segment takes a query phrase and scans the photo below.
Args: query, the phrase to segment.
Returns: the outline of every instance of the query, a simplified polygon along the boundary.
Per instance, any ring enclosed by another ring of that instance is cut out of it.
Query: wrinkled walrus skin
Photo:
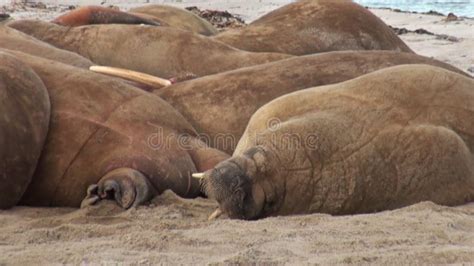
[[[131,25],[95,25],[69,28],[46,22],[31,20],[22,20],[8,23],[7,25],[48,43],[60,48],[75,52],[86,57],[97,64],[128,69],[166,78],[170,78],[188,75],[202,76],[253,65],[256,65],[291,57],[287,55],[271,53],[253,53],[239,50],[201,35],[168,27],[141,26]]]
[[[31,180],[47,135],[50,115],[50,105],[48,93],[43,83],[32,69],[10,55],[0,52],[0,175],[0,209],[10,208],[18,203]]]
[[[64,26],[69,26],[73,27],[86,25],[97,24],[141,24],[157,26],[161,26],[161,23],[158,21],[146,18],[142,16],[132,14],[111,8],[109,8],[98,6],[85,6],[68,12],[54,19],[52,22],[53,23]]]
[[[182,114],[205,138],[210,146],[232,154],[251,117],[261,106],[282,95],[310,87],[332,84],[352,79],[376,70],[396,65],[407,64],[428,64],[445,68],[452,71],[463,73],[463,72],[445,63],[425,57],[412,54],[389,51],[341,51],[297,57],[270,63],[217,74],[175,84],[169,87],[154,92],[168,102]]]
[[[21,204],[39,206],[65,206],[78,207],[85,195],[88,185],[99,183],[97,194],[101,199],[113,197],[124,208],[134,206],[169,188],[182,197],[195,197],[199,195],[199,183],[191,179],[190,174],[198,168],[209,169],[228,155],[206,147],[195,138],[196,132],[188,122],[168,104],[160,98],[111,78],[82,69],[16,52],[11,52],[20,60],[30,66],[40,76],[48,90],[52,106],[50,128],[43,152],[33,179],[22,199]],[[189,140],[184,147],[179,141],[183,133]]]
[[[28,35],[7,26],[0,25],[0,48],[19,51],[52,60],[82,68],[87,68],[94,64],[91,61],[75,53],[57,48],[51,45],[36,39]]]
[[[325,213],[336,215],[366,213],[397,208],[423,201],[431,201],[437,204],[452,206],[474,201],[474,80],[450,71],[426,65],[405,65],[385,69],[339,84],[311,88],[283,96],[260,108],[252,118],[232,158],[221,163],[204,175],[202,186],[207,195],[219,202],[221,210],[229,214],[230,218],[253,219],[278,215]]]
[[[193,13],[189,11],[184,9],[171,6],[163,5],[146,5],[139,7],[130,9],[129,13],[138,15],[142,15],[142,14],[150,16],[164,22],[168,25],[172,27],[180,29],[197,33],[202,35],[209,36],[214,35],[218,33],[217,29],[211,24],[207,21],[201,18]]]
[[[221,41],[239,49],[256,52],[275,52],[288,54],[299,55],[345,50],[390,50],[406,52],[412,52],[410,48],[381,20],[365,8],[349,0],[305,0],[292,3],[275,10],[252,22],[249,26],[237,29],[232,29],[216,35],[215,39]]]

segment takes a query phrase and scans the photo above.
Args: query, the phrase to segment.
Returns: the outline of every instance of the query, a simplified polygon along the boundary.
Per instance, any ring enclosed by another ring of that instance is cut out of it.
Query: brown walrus
[[[285,94],[310,87],[336,83],[348,80],[379,69],[402,64],[428,64],[441,67],[461,73],[463,72],[447,64],[429,58],[408,53],[402,53],[390,51],[345,51],[326,53],[297,57],[270,63],[217,74],[179,83],[154,92],[168,102],[175,108],[202,134],[202,138],[211,146],[232,154],[250,119],[256,110],[270,101]]]
[[[132,14],[115,9],[98,6],[84,6],[68,12],[54,19],[52,22],[53,23],[64,26],[79,26],[95,24],[143,24],[147,25],[160,26],[163,24],[156,20],[146,18],[138,15]]]
[[[301,55],[341,50],[391,50],[407,52],[412,52],[410,48],[381,20],[365,8],[349,0],[303,0],[286,5],[267,14],[253,22],[246,27],[226,31],[215,36],[215,39],[221,41],[239,49],[257,52],[276,52],[297,55]]]
[[[49,123],[50,113],[50,104],[47,91],[40,79],[31,68],[6,53],[0,52],[0,175],[0,209],[8,208],[17,204],[27,188],[33,175],[45,141]]]
[[[79,206],[89,185],[99,183],[88,191],[92,194],[86,200],[86,205],[105,198],[113,198],[124,208],[135,206],[169,188],[182,197],[195,197],[200,194],[198,182],[191,180],[191,173],[197,169],[208,169],[229,155],[207,147],[196,138],[197,132],[174,108],[160,98],[105,76],[56,62],[16,52],[9,52],[28,65],[40,76],[48,90],[52,106],[50,127],[46,143],[32,181],[22,199],[20,204],[47,206]]]
[[[53,20],[52,23],[64,26],[80,26],[96,24],[141,24],[157,26],[168,26],[179,29],[193,32],[208,36],[217,34],[218,32],[210,23],[196,15],[184,9],[163,5],[148,5],[132,9],[128,12],[121,11],[116,9],[97,6],[85,6],[66,13]]]
[[[380,70],[343,83],[307,89],[280,97],[259,109],[252,118],[232,158],[221,163],[203,175],[194,175],[203,178],[202,187],[206,194],[219,202],[220,208],[232,218],[255,219],[269,216],[312,213],[318,212],[336,215],[366,213],[397,208],[423,201],[431,201],[437,204],[452,206],[474,201],[474,80],[462,75],[439,68],[425,65],[405,65]]]
[[[255,53],[242,51],[200,35],[167,27],[161,27],[126,25],[98,25],[69,28],[46,22],[35,20],[20,20],[8,23],[7,25],[57,47],[78,53],[98,64],[137,71],[168,79],[187,75],[196,76],[202,76],[253,65],[256,65],[291,57],[287,55],[271,53]]]
[[[28,35],[9,27],[0,25],[0,48],[18,51],[32,55],[56,61],[78,67],[85,68],[89,68],[94,65],[91,61],[75,53],[65,50],[57,48],[49,44],[36,39]],[[152,86],[135,81],[120,79],[121,81],[144,90],[150,91],[154,89]]]
[[[0,48],[2,48],[19,51],[38,56],[48,59],[79,67],[87,68],[94,64],[89,60],[75,53],[57,48],[51,45],[36,39],[28,35],[7,26],[0,25]]]
[[[172,27],[197,33],[207,36],[214,35],[218,33],[217,29],[210,23],[191,12],[184,9],[171,6],[163,5],[146,5],[144,6],[130,9],[129,13],[139,15],[147,15],[160,20],[166,22],[166,24]]]

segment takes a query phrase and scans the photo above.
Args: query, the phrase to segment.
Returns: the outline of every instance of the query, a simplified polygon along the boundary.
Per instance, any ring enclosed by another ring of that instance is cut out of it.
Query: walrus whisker
[[[217,209],[208,217],[208,221],[211,221],[216,219],[220,217],[223,213],[219,207],[218,209]]]
[[[192,177],[195,178],[200,179],[204,179],[205,175],[204,173],[196,173],[192,174]]]
[[[165,79],[154,76],[147,74],[126,69],[112,67],[100,66],[91,66],[88,70],[99,73],[118,77],[133,81],[151,86],[158,89],[164,87],[171,85],[173,83],[169,80]]]

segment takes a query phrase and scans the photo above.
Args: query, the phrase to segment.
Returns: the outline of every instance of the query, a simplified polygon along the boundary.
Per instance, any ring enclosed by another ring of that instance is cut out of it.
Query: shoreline
[[[430,15],[435,16],[446,17],[450,14],[452,14],[462,19],[474,19],[474,17],[458,15],[454,13],[450,12],[449,14],[445,14],[437,11],[436,10],[432,10],[425,12],[412,11],[408,10],[404,10],[396,8],[386,7],[379,7],[363,6],[366,8],[370,10],[374,9],[387,10],[398,13],[413,14]]]
[[[432,15],[425,15],[417,13],[408,13],[396,12],[385,9],[371,9],[371,12],[378,16],[387,24],[393,27],[410,31],[399,36],[408,46],[418,54],[440,60],[457,67],[472,76],[474,73],[474,53],[472,53],[474,46],[474,19],[465,18],[460,20],[447,21],[444,16]],[[420,29],[424,30],[421,34],[412,32]]]

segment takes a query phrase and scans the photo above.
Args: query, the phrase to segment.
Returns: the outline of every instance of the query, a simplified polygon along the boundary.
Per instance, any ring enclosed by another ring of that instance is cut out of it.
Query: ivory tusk
[[[199,179],[203,179],[205,175],[204,173],[196,173],[192,174],[192,177],[195,178]]]
[[[91,66],[88,70],[95,72],[109,75],[122,78],[151,86],[155,88],[160,88],[168,86],[172,84],[171,80],[164,79],[154,76],[143,73],[125,69],[111,67],[101,66]]]
[[[216,219],[222,215],[223,213],[219,208],[217,209],[208,217],[208,221],[211,221]]]

